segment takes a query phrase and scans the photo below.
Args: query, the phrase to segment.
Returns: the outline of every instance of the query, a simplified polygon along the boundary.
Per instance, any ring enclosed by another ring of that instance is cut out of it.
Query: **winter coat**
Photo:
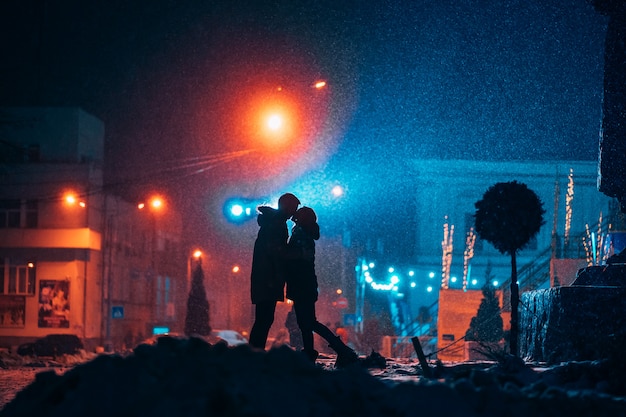
[[[301,253],[303,255],[296,258],[287,260],[287,297],[295,302],[315,302],[318,298],[318,284],[315,269],[315,240],[318,240],[320,236],[319,227],[317,222],[307,226],[297,225],[293,227],[292,232],[288,245],[292,253]]]
[[[286,223],[288,217],[278,210],[267,206],[258,207],[259,213],[256,221],[260,227],[254,246],[251,274],[251,295],[252,303],[256,304],[264,302],[284,301],[285,271],[285,254],[287,250],[288,230]]]

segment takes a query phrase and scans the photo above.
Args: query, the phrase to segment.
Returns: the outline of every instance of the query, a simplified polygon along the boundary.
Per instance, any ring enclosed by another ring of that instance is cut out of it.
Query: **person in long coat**
[[[318,352],[314,348],[313,332],[317,333],[328,342],[330,347],[337,353],[335,367],[344,367],[359,361],[358,355],[327,327],[318,321],[316,317],[315,304],[318,299],[318,283],[315,268],[315,242],[320,236],[320,230],[314,210],[308,207],[302,207],[293,215],[292,219],[295,223],[288,245],[292,253],[302,253],[308,255],[287,259],[287,298],[293,301],[298,324],[302,333],[303,351],[314,363],[318,356]]]
[[[251,274],[251,300],[255,307],[255,321],[250,332],[249,345],[258,349],[264,349],[270,329],[273,323],[277,301],[284,301],[285,281],[285,260],[288,250],[287,246],[288,234],[287,220],[293,216],[301,202],[292,193],[285,193],[279,199],[277,209],[267,206],[258,206],[257,222],[260,227],[254,246]]]

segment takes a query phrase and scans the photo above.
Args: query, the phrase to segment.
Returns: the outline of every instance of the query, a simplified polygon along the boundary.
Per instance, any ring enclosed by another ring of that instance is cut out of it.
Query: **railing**
[[[432,327],[436,325],[436,319],[438,312],[438,299],[428,307],[427,312],[427,316],[430,317],[430,321],[426,322],[423,322],[416,320],[406,325],[402,328],[396,330],[397,334],[404,336],[411,337],[417,336],[418,337],[433,335]]]
[[[549,284],[550,276],[550,262],[553,251],[553,245],[542,251],[535,259],[518,269],[517,274],[517,280],[520,292],[530,291]],[[502,283],[501,288],[503,292],[503,304],[502,311],[511,311],[510,298],[510,289],[511,279],[510,277]]]

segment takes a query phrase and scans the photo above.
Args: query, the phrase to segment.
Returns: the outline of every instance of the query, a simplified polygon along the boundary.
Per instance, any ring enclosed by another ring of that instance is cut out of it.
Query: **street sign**
[[[111,310],[111,314],[112,318],[116,319],[120,319],[124,318],[124,307],[122,306],[112,306]]]
[[[344,309],[348,307],[348,302],[347,298],[343,297],[339,297],[336,302],[336,306],[341,309]]]

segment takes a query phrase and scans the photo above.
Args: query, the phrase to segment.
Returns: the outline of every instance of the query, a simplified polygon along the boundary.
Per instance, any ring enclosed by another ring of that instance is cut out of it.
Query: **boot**
[[[335,336],[335,338],[330,341],[329,347],[333,349],[337,354],[337,358],[335,364],[336,368],[343,368],[353,364],[359,362],[359,357],[355,351],[348,346],[343,343],[340,338]]]
[[[304,349],[300,352],[303,352],[312,363],[316,363],[315,362],[319,355],[319,352],[314,349],[308,350]]]

